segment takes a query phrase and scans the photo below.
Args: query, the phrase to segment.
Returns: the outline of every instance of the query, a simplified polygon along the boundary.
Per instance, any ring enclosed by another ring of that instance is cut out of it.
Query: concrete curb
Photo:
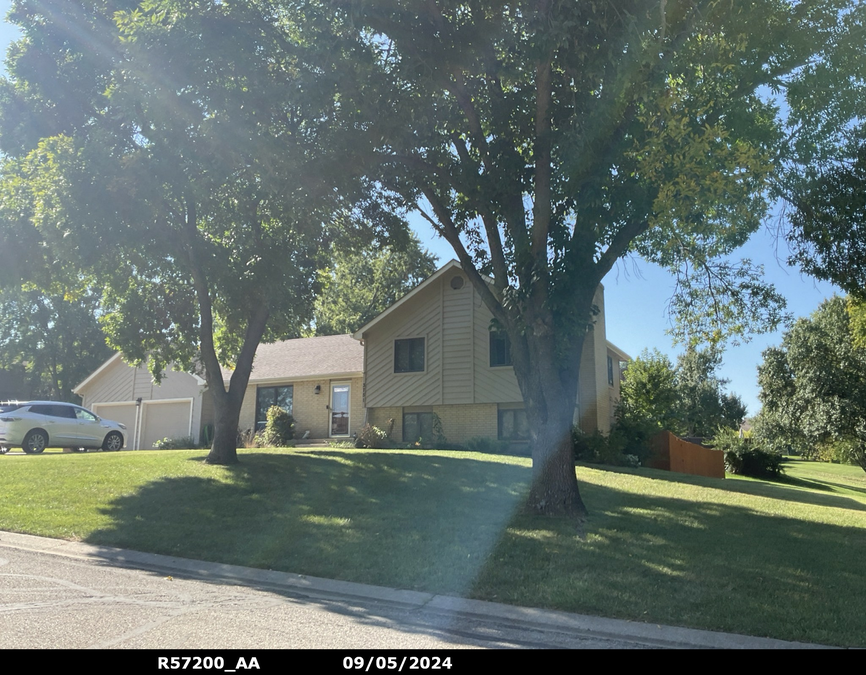
[[[517,625],[539,630],[553,630],[601,638],[626,640],[654,647],[689,649],[832,649],[828,646],[669,626],[595,617],[550,610],[521,607],[414,591],[394,589],[370,585],[246,567],[208,562],[8,532],[0,532],[0,546],[84,560],[95,560],[123,566],[217,581],[223,581],[259,587],[267,587],[322,598],[354,598],[452,615],[459,615]]]

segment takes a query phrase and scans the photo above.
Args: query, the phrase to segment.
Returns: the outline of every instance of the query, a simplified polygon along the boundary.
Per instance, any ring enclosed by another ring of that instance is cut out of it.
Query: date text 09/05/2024
[[[450,670],[452,666],[450,656],[442,658],[437,656],[367,656],[345,656],[343,660],[343,669],[368,672],[389,671],[403,672],[405,670],[438,670],[445,669]]]

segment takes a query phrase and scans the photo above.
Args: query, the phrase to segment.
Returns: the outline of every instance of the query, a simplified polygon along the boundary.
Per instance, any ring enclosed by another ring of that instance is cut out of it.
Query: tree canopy
[[[680,429],[680,422],[678,412],[678,396],[675,370],[669,358],[657,350],[650,351],[644,350],[639,356],[628,363],[623,375],[617,412],[617,418],[628,424],[636,424],[647,427],[651,431],[655,432],[667,429],[677,433]]]
[[[643,428],[649,433],[665,429],[682,436],[699,437],[712,437],[721,428],[738,429],[746,414],[745,406],[737,395],[724,391],[728,381],[717,377],[716,372],[721,363],[721,355],[714,347],[701,350],[690,348],[678,356],[676,368],[667,357],[658,351],[645,351],[627,366],[621,386],[621,398],[617,415],[619,421],[630,428]]]
[[[25,368],[27,387],[31,397],[76,402],[80,399],[71,390],[105,361],[112,353],[97,322],[99,297],[89,293],[79,297],[66,297],[62,294],[48,295],[36,290],[9,289],[0,292],[0,368],[8,369],[20,366]]]
[[[824,444],[840,444],[844,454],[866,470],[866,350],[854,345],[845,299],[836,297],[823,303],[811,317],[798,320],[784,336],[781,346],[764,351],[764,362],[759,368],[760,397],[763,407],[761,414],[761,436],[778,448],[814,457]]]
[[[340,141],[337,98],[328,64],[336,59],[333,43],[319,43],[312,24],[301,37],[291,19],[269,2],[175,2],[171,0],[50,0],[17,3],[10,17],[22,27],[24,37],[12,48],[7,65],[10,75],[0,90],[0,146],[10,157],[2,169],[12,212],[25,215],[5,221],[3,237],[30,255],[46,250],[49,261],[80,271],[82,282],[103,286],[104,327],[111,343],[133,362],[148,361],[155,378],[172,363],[186,369],[203,368],[216,405],[216,429],[209,462],[235,462],[238,415],[259,341],[295,336],[310,319],[321,256],[337,232],[368,216],[376,186],[352,182],[351,153]],[[228,388],[224,385],[221,364],[234,368]]]
[[[721,428],[738,429],[746,415],[746,409],[740,398],[736,394],[725,391],[728,380],[718,378],[715,373],[722,363],[721,353],[715,348],[711,347],[704,350],[690,348],[678,357],[676,372],[678,407],[683,433],[688,436],[701,437],[712,437]]]
[[[448,241],[501,329],[507,331],[533,440],[534,480],[529,502],[539,512],[583,513],[571,462],[570,434],[582,344],[593,319],[593,293],[604,276],[622,257],[635,254],[668,268],[678,276],[673,303],[682,340],[718,340],[778,325],[783,299],[763,283],[757,266],[729,257],[759,226],[772,196],[783,192],[816,157],[835,156],[844,145],[841,131],[863,111],[862,34],[864,6],[848,0],[818,0],[796,3],[764,1],[733,5],[728,2],[536,2],[496,3],[414,0],[330,2],[339,30],[375,54],[378,70],[358,104],[379,142],[380,180],[419,212]]]
[[[354,332],[381,313],[429,276],[436,270],[436,257],[422,248],[416,236],[412,235],[404,248],[388,245],[377,248],[363,248],[356,251],[337,249],[333,253],[329,267],[320,272],[321,289],[315,301],[313,332],[317,335],[330,335]]]
[[[794,248],[792,261],[798,263],[807,274],[833,282],[860,300],[866,299],[866,192],[866,142],[854,158],[842,161],[813,178],[796,198],[795,207],[790,217],[792,228],[789,238]]]

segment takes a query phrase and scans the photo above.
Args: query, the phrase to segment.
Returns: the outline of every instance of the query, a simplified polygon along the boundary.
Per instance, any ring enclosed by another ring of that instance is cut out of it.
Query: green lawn
[[[524,515],[518,509],[529,475],[528,458],[436,451],[289,450],[241,451],[241,464],[231,468],[205,465],[203,451],[124,452],[0,457],[0,529],[74,539],[153,552],[575,612],[829,644],[866,646],[866,576],[861,571],[866,555],[866,474],[860,468],[793,461],[784,482],[690,477],[646,469],[610,471],[578,466],[582,494],[592,514],[579,531],[571,522]]]

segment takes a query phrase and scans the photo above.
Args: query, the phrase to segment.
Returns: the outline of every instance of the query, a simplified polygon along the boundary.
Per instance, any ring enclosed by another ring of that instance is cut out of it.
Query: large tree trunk
[[[269,305],[264,298],[249,298],[250,313],[245,332],[243,344],[227,389],[225,385],[214,342],[214,319],[210,288],[207,275],[198,252],[199,234],[197,228],[196,201],[191,195],[187,200],[187,209],[183,231],[186,240],[194,287],[199,306],[200,316],[199,336],[200,340],[200,355],[204,366],[207,385],[212,394],[215,415],[214,436],[210,453],[206,459],[207,463],[221,465],[238,463],[237,446],[240,411],[251,373],[256,350],[264,334],[270,312]]]
[[[240,412],[242,403],[242,397],[233,396],[231,391],[226,391],[222,389],[213,389],[214,421],[214,436],[210,452],[205,460],[210,464],[225,465],[238,463],[237,450]]]
[[[240,414],[243,400],[252,370],[255,353],[263,335],[269,315],[269,310],[265,303],[260,303],[250,318],[246,330],[244,342],[227,389],[225,387],[213,344],[212,334],[203,334],[202,347],[202,356],[206,369],[206,377],[209,389],[212,393],[214,409],[214,437],[210,452],[206,460],[209,464],[225,465],[238,463],[237,449]]]
[[[527,507],[531,512],[548,515],[558,515],[581,518],[588,514],[580,495],[575,471],[574,452],[572,433],[574,408],[572,399],[571,409],[566,405],[558,405],[548,406],[547,419],[536,424],[534,429],[531,421],[534,415],[529,410],[529,417],[533,439],[532,450],[532,482]]]
[[[547,515],[558,515],[581,518],[588,514],[580,496],[575,471],[572,433],[577,396],[581,354],[586,332],[580,332],[567,342],[567,348],[559,344],[552,315],[543,308],[535,307],[524,312],[534,330],[513,334],[512,343],[518,341],[518,347],[512,351],[515,371],[523,396],[532,440],[533,476],[527,507],[530,511]]]

